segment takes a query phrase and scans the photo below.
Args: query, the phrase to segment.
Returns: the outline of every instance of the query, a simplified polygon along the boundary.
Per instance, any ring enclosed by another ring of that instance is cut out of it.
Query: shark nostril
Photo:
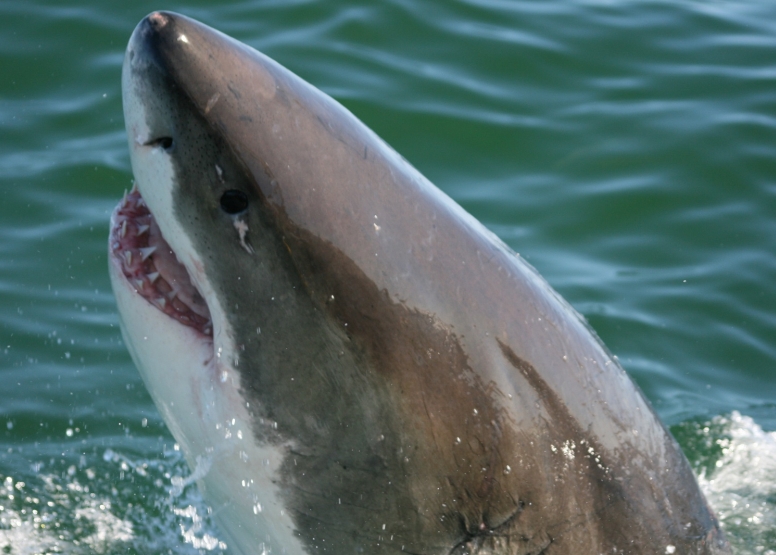
[[[156,138],[144,143],[144,146],[157,147],[161,148],[165,150],[170,150],[174,143],[173,138],[164,136]]]

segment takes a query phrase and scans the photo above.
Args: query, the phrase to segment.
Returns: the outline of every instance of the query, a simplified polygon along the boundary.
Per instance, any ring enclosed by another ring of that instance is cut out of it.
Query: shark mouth
[[[209,309],[204,299],[191,280],[188,272],[178,259],[162,235],[157,223],[137,189],[133,188],[116,208],[111,218],[110,250],[112,255],[120,265],[124,276],[137,293],[158,309],[182,324],[193,328],[204,335],[213,337],[213,326]]]

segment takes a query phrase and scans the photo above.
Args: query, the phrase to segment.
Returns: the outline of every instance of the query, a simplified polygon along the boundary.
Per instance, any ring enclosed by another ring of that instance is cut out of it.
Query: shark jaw
[[[135,186],[117,207],[112,217],[110,246],[112,256],[120,262],[124,277],[130,283],[135,285],[137,293],[170,317],[200,333],[212,343],[213,329],[207,304],[199,291],[192,282],[186,269],[179,261],[162,235],[156,220],[151,214],[138,190]]]

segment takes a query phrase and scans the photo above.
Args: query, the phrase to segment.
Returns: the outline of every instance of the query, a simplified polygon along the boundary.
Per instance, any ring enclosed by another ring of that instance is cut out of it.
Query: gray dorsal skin
[[[174,13],[156,12],[141,22],[132,37],[125,62],[125,90],[142,109],[149,132],[172,138],[172,213],[161,214],[148,202],[164,232],[173,221],[186,234],[212,293],[203,293],[210,306],[222,306],[241,394],[250,415],[252,444],[281,454],[271,481],[297,544],[273,547],[273,553],[462,555],[727,553],[727,546],[684,456],[634,384],[577,313],[528,265],[334,100],[258,52],[202,24]],[[263,537],[228,517],[252,511],[236,502],[219,514],[229,546],[239,553],[261,553]],[[223,212],[218,202],[225,190],[245,192],[250,208],[237,219]],[[177,437],[192,414],[165,405],[164,416]],[[180,433],[190,461],[202,454]],[[153,393],[156,368],[146,378]],[[145,198],[152,184],[139,184]],[[214,462],[209,475],[219,476]]]

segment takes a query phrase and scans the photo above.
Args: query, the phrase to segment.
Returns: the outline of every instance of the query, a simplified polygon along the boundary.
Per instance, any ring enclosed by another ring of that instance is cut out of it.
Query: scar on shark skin
[[[250,245],[245,242],[246,235],[249,230],[248,226],[243,220],[235,219],[233,224],[239,235],[240,241],[241,246],[250,254],[254,254],[254,249]]]

